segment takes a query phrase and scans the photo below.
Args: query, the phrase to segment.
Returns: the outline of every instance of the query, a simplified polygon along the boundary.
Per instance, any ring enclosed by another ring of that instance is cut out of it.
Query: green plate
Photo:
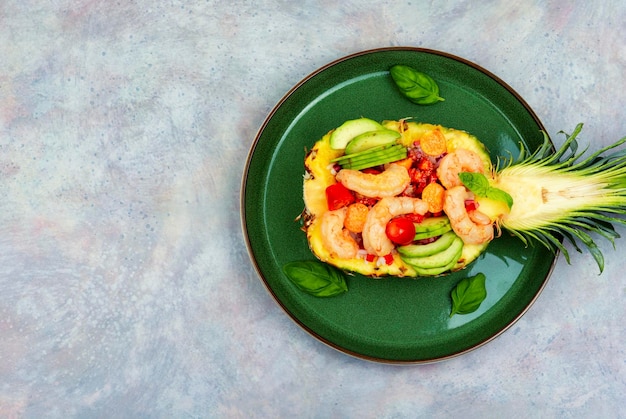
[[[297,218],[303,209],[302,190],[304,152],[326,133],[346,120],[365,116],[379,121],[412,117],[416,120],[468,131],[485,143],[494,159],[498,156],[517,156],[520,142],[533,150],[541,144],[543,125],[521,97],[495,75],[464,59],[437,51],[405,47],[396,47],[367,51],[351,55],[326,65],[303,80],[287,93],[266,119],[253,144],[248,158],[242,183],[241,206],[242,224],[251,259],[270,294],[295,322],[317,339],[345,353],[368,360],[392,363],[423,363],[441,360],[465,353],[490,341],[507,329],[526,312],[544,287],[555,264],[556,256],[541,246],[525,247],[517,238],[502,236],[491,243],[487,252],[465,270],[440,278],[419,279],[401,278],[371,279],[357,275],[348,279],[349,291],[337,297],[317,298],[299,291],[280,270],[289,261],[314,259]],[[429,106],[416,105],[401,97],[387,71],[393,64],[406,64],[429,74],[437,81],[445,101]],[[477,312],[449,317],[451,305],[450,292],[460,279],[481,272],[485,273],[488,296]]]

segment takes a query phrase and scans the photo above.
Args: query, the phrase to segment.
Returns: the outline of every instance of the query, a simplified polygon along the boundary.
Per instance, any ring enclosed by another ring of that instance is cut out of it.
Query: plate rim
[[[533,297],[524,308],[503,327],[499,331],[467,348],[444,356],[428,359],[399,360],[372,356],[353,351],[327,339],[305,324],[289,310],[276,294],[269,284],[256,259],[246,224],[246,188],[250,165],[257,147],[265,130],[277,112],[292,95],[305,84],[328,69],[338,64],[361,56],[378,53],[399,51],[431,54],[456,61],[482,73],[500,85],[520,103],[543,132],[547,132],[543,124],[535,112],[521,95],[506,82],[494,73],[474,62],[467,59],[448,52],[428,48],[408,46],[390,46],[368,49],[356,52],[337,58],[311,72],[290,88],[272,108],[265,118],[256,133],[249,149],[244,166],[241,180],[239,201],[240,207],[240,224],[248,255],[261,282],[274,301],[288,317],[301,329],[316,340],[333,349],[355,358],[379,364],[406,365],[427,364],[437,363],[464,355],[484,346],[497,338],[507,331],[529,311],[542,293],[551,277],[559,258],[560,250],[556,249],[552,256],[552,261],[543,281]]]

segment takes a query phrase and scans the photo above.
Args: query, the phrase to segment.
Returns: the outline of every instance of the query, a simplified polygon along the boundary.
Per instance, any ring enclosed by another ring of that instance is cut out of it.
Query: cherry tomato
[[[329,210],[335,210],[341,208],[350,204],[354,202],[355,198],[354,194],[341,183],[337,182],[337,183],[331,185],[326,188],[326,194],[327,202]]]
[[[413,240],[415,236],[415,227],[413,223],[409,218],[403,217],[397,217],[388,222],[386,229],[386,234],[389,239],[394,243],[400,245],[405,245],[410,244]]]

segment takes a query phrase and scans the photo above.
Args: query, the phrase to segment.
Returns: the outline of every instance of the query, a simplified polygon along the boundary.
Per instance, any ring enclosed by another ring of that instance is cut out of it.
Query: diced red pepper
[[[421,170],[427,172],[431,172],[434,170],[434,166],[432,162],[426,158],[422,158],[418,163],[417,167]]]
[[[417,192],[421,195],[425,188],[428,184],[429,183],[425,180],[424,180],[420,182],[417,187]]]
[[[376,256],[373,254],[367,254],[366,257],[366,261],[369,262],[374,262],[375,259],[376,261]]]
[[[426,217],[426,216],[421,214],[417,214],[413,213],[415,214],[407,214],[403,216],[403,217],[407,218],[413,222],[414,223],[421,223]]]
[[[414,183],[419,182],[422,177],[422,174],[420,170],[416,168],[412,168],[408,171],[412,183]]]
[[[409,174],[413,188],[412,192],[418,197],[426,186],[431,183],[437,182],[438,178],[436,172],[434,164],[429,159],[423,158],[419,158],[416,163],[416,167],[409,169]]]
[[[384,259],[386,264],[389,265],[393,264],[394,260],[394,258],[392,254],[390,253],[386,255],[385,254]]]
[[[361,203],[369,207],[373,206],[374,205],[378,202],[378,198],[372,198],[363,196],[357,193],[356,196],[356,202]]]
[[[331,185],[326,188],[326,194],[328,209],[332,211],[343,207],[349,205],[355,201],[355,197],[353,193],[342,184],[338,182],[332,185]]]
[[[466,201],[465,202],[465,207],[466,211],[474,211],[478,208],[478,204],[476,201],[472,200],[468,200]]]

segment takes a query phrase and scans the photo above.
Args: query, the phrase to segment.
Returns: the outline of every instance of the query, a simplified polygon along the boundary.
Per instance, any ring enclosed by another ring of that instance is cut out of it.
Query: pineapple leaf
[[[591,237],[591,236],[581,230],[577,229],[571,229],[572,233],[579,239],[580,239],[590,252],[594,258],[600,270],[600,273],[602,273],[604,266],[604,258],[602,253]]]
[[[574,248],[578,253],[582,253],[582,249],[578,246],[578,244],[573,235],[569,233],[570,232],[563,229],[560,233],[563,237],[567,239],[567,240]],[[567,259],[567,262],[570,263],[569,259]]]
[[[501,227],[510,231],[527,243],[531,240],[536,240],[549,247],[562,250],[569,264],[569,258],[559,236],[571,243],[577,251],[581,252],[580,244],[586,248],[594,258],[601,272],[604,268],[604,256],[591,236],[595,234],[606,239],[615,247],[615,239],[620,237],[612,224],[618,223],[626,226],[626,150],[613,150],[626,143],[626,137],[589,154],[587,146],[580,151],[577,138],[584,124],[578,124],[571,134],[560,131],[567,137],[559,149],[554,148],[547,134],[543,132],[543,143],[532,153],[522,144],[518,159],[509,161],[506,167],[496,169],[499,185],[507,185],[507,176],[515,186],[528,182],[529,190],[540,191],[541,195],[534,198],[533,215],[528,215],[527,211],[512,214],[501,222]]]

